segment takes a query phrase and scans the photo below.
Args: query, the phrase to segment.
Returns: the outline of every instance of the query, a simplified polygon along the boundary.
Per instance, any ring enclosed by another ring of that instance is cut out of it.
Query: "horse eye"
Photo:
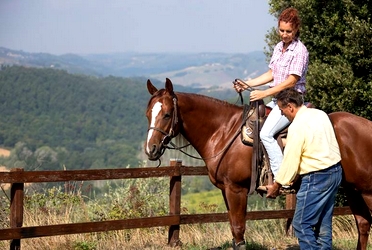
[[[168,113],[167,112],[164,116],[164,120],[165,119],[167,120],[171,118],[171,115]]]

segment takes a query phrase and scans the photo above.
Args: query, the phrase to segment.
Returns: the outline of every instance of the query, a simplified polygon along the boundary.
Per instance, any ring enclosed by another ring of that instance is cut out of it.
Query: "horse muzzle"
[[[153,144],[150,146],[149,147],[147,151],[146,149],[146,153],[147,155],[149,160],[151,161],[155,161],[159,160],[159,159],[163,154],[166,148],[165,147],[163,143],[159,143],[161,144]]]

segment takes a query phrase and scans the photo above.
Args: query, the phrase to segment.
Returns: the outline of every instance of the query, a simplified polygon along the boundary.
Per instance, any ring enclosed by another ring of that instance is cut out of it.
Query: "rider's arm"
[[[277,85],[267,89],[264,91],[266,96],[273,96],[280,92],[280,91],[285,89],[294,87],[300,78],[300,76],[292,74],[288,76],[286,80],[285,80],[281,83]]]
[[[246,81],[238,81],[242,83],[241,85],[244,89],[245,90],[249,89],[249,87],[253,87],[263,85],[272,81],[273,80],[273,76],[272,71],[270,68],[268,71],[261,75],[256,78]]]

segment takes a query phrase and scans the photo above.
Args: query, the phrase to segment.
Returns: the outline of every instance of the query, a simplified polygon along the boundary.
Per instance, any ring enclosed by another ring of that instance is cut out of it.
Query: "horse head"
[[[148,159],[154,161],[159,159],[163,154],[168,144],[170,143],[171,139],[178,135],[180,126],[178,113],[177,97],[174,92],[172,83],[167,77],[164,89],[159,90],[152,84],[150,80],[147,81],[147,87],[149,92],[152,96],[149,101],[147,108],[146,115],[149,124],[148,129],[147,139],[145,143],[145,151],[148,156]]]

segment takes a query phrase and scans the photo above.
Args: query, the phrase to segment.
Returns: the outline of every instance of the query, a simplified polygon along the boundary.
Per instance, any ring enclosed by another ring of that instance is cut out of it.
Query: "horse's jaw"
[[[151,155],[146,152],[146,153],[148,160],[153,161],[155,161],[159,158],[156,156],[151,154]]]
[[[163,154],[150,154],[152,155],[147,154],[148,156],[148,160],[152,161],[156,161],[159,160],[162,155]]]

